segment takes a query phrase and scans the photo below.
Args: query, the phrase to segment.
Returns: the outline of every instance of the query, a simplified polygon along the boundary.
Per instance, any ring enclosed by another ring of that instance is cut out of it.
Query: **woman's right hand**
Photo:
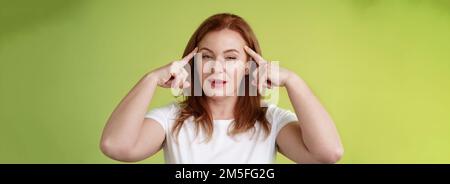
[[[156,80],[158,86],[165,88],[181,88],[179,89],[188,88],[191,84],[187,81],[186,81],[189,75],[189,74],[184,67],[193,58],[196,53],[198,49],[197,46],[194,50],[182,59],[177,61],[174,61],[153,71],[148,74],[155,80]]]
[[[142,78],[121,101],[111,115],[104,129],[101,140],[101,149],[104,154],[116,160],[131,162],[142,160],[154,154],[160,150],[165,139],[165,135],[163,127],[155,120],[148,118],[144,118],[155,91],[156,85],[167,88],[171,87],[175,88],[186,87],[190,85],[186,80],[189,75],[184,67],[194,56],[197,51],[197,47],[193,51],[181,60],[172,62],[149,73]]]

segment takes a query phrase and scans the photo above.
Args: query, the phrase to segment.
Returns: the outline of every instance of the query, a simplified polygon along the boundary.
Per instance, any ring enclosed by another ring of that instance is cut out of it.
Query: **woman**
[[[103,153],[113,159],[126,162],[140,161],[153,155],[163,147],[166,163],[273,163],[277,150],[296,163],[335,163],[341,158],[343,151],[339,136],[332,119],[304,81],[296,74],[263,59],[258,42],[251,28],[241,17],[225,13],[214,15],[205,20],[193,34],[184,52],[182,60],[172,62],[148,73],[139,81],[120,103],[111,115],[105,127],[101,141],[101,149]],[[186,90],[191,93],[180,103],[174,103],[147,111],[155,90],[159,86],[165,88],[177,88]],[[260,100],[261,94],[266,88],[285,87],[296,114]],[[248,60],[256,61],[256,69],[251,67],[253,62]],[[202,58],[193,59],[197,52]],[[256,88],[258,92],[252,95],[251,91]]]

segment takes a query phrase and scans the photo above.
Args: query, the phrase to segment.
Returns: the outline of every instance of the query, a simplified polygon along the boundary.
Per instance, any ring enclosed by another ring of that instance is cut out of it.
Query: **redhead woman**
[[[187,44],[182,59],[171,62],[144,75],[123,99],[112,113],[104,128],[100,146],[104,154],[113,159],[126,162],[135,162],[148,158],[163,149],[166,163],[274,163],[277,151],[296,163],[336,163],[343,155],[343,147],[333,120],[302,78],[297,74],[264,59],[257,39],[248,23],[237,15],[225,13],[214,15],[205,20],[194,33]],[[147,111],[157,87],[179,89],[187,92],[181,102],[168,102],[164,105]],[[275,87],[282,90],[286,89],[295,113],[279,107],[275,104],[263,101],[264,90]],[[252,89],[257,89],[254,94]]]

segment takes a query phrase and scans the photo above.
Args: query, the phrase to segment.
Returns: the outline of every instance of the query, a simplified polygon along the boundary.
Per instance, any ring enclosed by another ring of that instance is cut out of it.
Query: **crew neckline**
[[[235,119],[214,119],[213,122],[230,122],[234,120]]]

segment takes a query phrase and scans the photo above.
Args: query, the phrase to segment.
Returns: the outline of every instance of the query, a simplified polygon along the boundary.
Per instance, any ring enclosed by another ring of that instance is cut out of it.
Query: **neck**
[[[234,111],[235,105],[237,101],[238,96],[227,96],[225,97],[220,97],[208,98],[207,102],[212,114],[213,119],[216,120],[223,120],[234,119]]]

